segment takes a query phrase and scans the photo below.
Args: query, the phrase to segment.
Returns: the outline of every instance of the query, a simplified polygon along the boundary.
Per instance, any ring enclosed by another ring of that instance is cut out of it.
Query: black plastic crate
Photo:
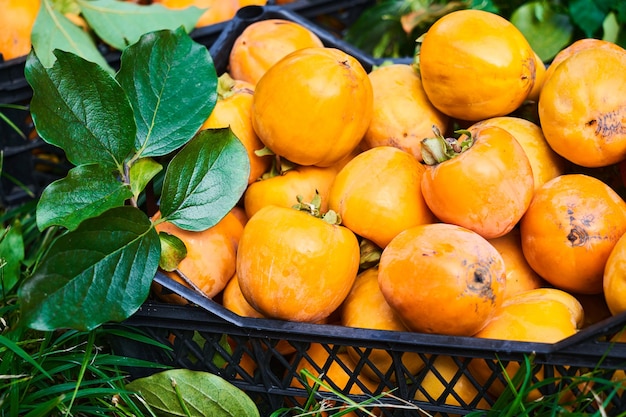
[[[154,340],[172,347],[168,350],[131,340],[117,338],[111,342],[117,354],[151,361],[170,367],[206,371],[219,375],[242,389],[257,401],[262,415],[268,415],[281,407],[288,406],[307,395],[305,389],[291,386],[292,379],[297,377],[296,362],[306,356],[310,344],[321,344],[328,352],[328,358],[318,369],[310,368],[312,372],[322,374],[331,366],[346,366],[350,377],[335,389],[347,393],[352,386],[371,380],[363,377],[363,368],[369,366],[380,378],[362,394],[350,396],[357,402],[385,393],[391,392],[394,396],[383,395],[376,401],[383,416],[417,416],[416,406],[428,412],[461,415],[477,409],[489,408],[496,399],[490,391],[507,379],[499,364],[523,364],[526,358],[532,357],[532,370],[536,380],[539,371],[546,377],[553,375],[572,376],[590,373],[608,379],[618,370],[626,367],[626,343],[610,343],[610,337],[626,327],[626,314],[605,319],[556,344],[519,342],[405,332],[398,332],[351,328],[330,324],[314,324],[241,317],[229,311],[216,301],[210,300],[161,274],[154,279],[166,289],[187,298],[192,304],[188,306],[177,306],[150,301],[144,304],[141,309],[123,324],[140,330]],[[454,374],[442,379],[442,392],[415,401],[415,393],[423,390],[423,379],[438,368],[435,361],[444,357],[454,362]],[[626,394],[613,396],[607,415],[617,415],[626,411]],[[385,350],[391,358],[391,365],[383,369],[371,363],[372,353],[378,350]],[[426,364],[415,374],[402,362],[403,355],[418,355]],[[477,378],[471,368],[477,361],[490,364],[487,380]],[[146,368],[130,368],[132,378],[146,376],[159,370]],[[540,390],[543,395],[557,392],[563,388],[549,383]],[[460,391],[467,392],[467,384],[472,384],[472,394],[450,404]],[[347,359],[342,353],[347,349],[354,349],[357,358]],[[575,396],[585,389],[581,386],[572,391]],[[320,393],[320,397],[334,398],[331,393]],[[247,366],[250,362],[257,364],[254,369]]]
[[[166,289],[190,301],[191,306],[176,306],[150,300],[135,314],[121,325],[138,328],[151,339],[171,347],[164,349],[133,340],[115,338],[110,341],[117,354],[152,361],[167,367],[207,371],[217,374],[241,388],[256,400],[263,415],[267,415],[281,407],[293,405],[298,398],[307,397],[306,389],[291,386],[292,379],[298,377],[295,363],[305,356],[310,344],[320,344],[327,352],[327,360],[314,372],[325,373],[330,366],[347,368],[347,382],[334,388],[348,394],[350,387],[362,385],[367,369],[377,377],[378,382],[361,386],[363,393],[350,395],[357,402],[391,391],[378,399],[379,411],[385,416],[422,416],[416,409],[416,405],[431,414],[463,415],[473,410],[487,408],[494,404],[494,387],[505,384],[506,378],[498,361],[519,365],[532,358],[532,372],[536,381],[541,373],[566,377],[594,371],[608,380],[617,370],[626,368],[626,344],[613,344],[608,341],[611,336],[626,326],[626,313],[596,324],[556,344],[520,342],[350,328],[329,324],[314,324],[241,317],[227,310],[220,304],[158,273],[154,280]],[[218,74],[227,71],[230,50],[237,37],[249,24],[262,20],[280,18],[297,22],[313,30],[326,46],[335,47],[355,56],[368,72],[379,62],[344,41],[330,29],[322,27],[289,8],[270,6],[250,6],[242,9],[220,34],[210,49]],[[424,377],[439,379],[434,361],[438,359],[452,361],[453,374],[441,382],[442,392],[415,400],[415,393],[424,391]],[[607,415],[616,415],[626,410],[626,395],[613,396]],[[415,356],[424,362],[423,369],[414,373],[401,359],[408,356]],[[382,352],[389,357],[391,365],[383,369],[373,364],[373,355]],[[487,367],[487,377],[479,380],[470,369],[482,361]],[[131,378],[145,376],[157,370],[147,368],[130,368]],[[540,394],[560,393],[560,386],[547,384]],[[466,390],[469,384],[472,394],[464,399],[458,398],[461,389]],[[343,353],[352,349],[353,359],[347,359]]]

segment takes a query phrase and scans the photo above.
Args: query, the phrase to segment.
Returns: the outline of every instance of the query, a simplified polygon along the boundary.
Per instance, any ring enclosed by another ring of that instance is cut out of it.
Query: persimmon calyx
[[[460,134],[459,138],[448,138],[444,137],[436,126],[433,126],[434,137],[426,138],[421,141],[421,154],[424,162],[428,165],[434,165],[456,157],[468,149],[473,145],[474,139],[468,130],[458,130],[454,133]]]
[[[262,180],[268,179],[274,177],[282,175],[291,170],[296,168],[298,166],[290,161],[276,154],[270,149],[266,146],[262,148],[254,151],[255,155],[260,157],[267,156],[273,156],[273,160],[269,170],[264,173],[260,178]]]
[[[303,196],[300,195],[296,196],[298,203],[291,207],[297,210],[306,212],[315,217],[323,220],[329,224],[333,225],[337,225],[341,224],[341,218],[339,214],[333,210],[329,210],[323,214],[321,211],[321,197],[317,190],[313,199],[309,202],[305,202]]]
[[[246,87],[236,88],[236,82],[227,72],[218,77],[218,82],[217,89],[218,99],[222,100],[227,98],[239,92],[245,92],[249,94],[253,94],[253,90]]]
[[[360,250],[360,265],[359,265],[361,269],[368,269],[375,266],[379,263],[382,252],[382,249],[370,240],[363,238],[360,242],[359,246]]]

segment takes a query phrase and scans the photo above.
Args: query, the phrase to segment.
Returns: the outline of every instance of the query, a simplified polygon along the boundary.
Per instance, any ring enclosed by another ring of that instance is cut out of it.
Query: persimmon
[[[374,96],[373,103],[374,107],[372,120],[363,138],[361,146],[365,149],[381,146],[393,146],[412,154],[418,161],[422,160],[420,143],[423,138],[431,135],[433,124],[441,131],[446,131],[449,121],[449,117],[443,114],[432,105],[425,93],[419,76],[410,64],[394,64],[379,67],[368,74],[372,84]]]
[[[470,404],[472,409],[477,409],[488,410],[490,406],[487,400],[479,394],[478,390],[470,378],[461,369],[459,365],[452,357],[446,356],[437,356],[434,360],[429,369],[421,381],[414,397],[415,400],[431,403],[433,400],[443,404],[459,407],[469,408]],[[451,416],[455,414],[446,413],[446,415]],[[448,388],[452,385],[452,389]]]
[[[519,293],[505,300],[485,327],[474,336],[480,338],[517,341],[522,342],[555,343],[577,333],[584,323],[584,310],[578,300],[572,295],[564,291],[553,288],[539,288]],[[470,369],[473,375],[482,383],[486,383],[493,372],[486,362],[479,360],[473,360],[470,364]],[[505,390],[506,385],[497,379],[489,388],[489,392],[497,397]],[[511,380],[519,369],[519,363],[511,362],[504,368]],[[534,390],[529,393],[529,399],[537,399],[542,395],[538,390]],[[534,376],[543,380],[543,369]]]
[[[496,14],[480,10],[464,9],[447,14],[437,20],[424,35],[419,50],[419,69],[424,89],[431,103],[442,112],[454,118],[469,121],[475,121],[508,114],[515,110],[526,100],[534,85],[536,69],[536,60],[534,52],[523,35],[511,22]]]
[[[250,305],[243,296],[243,295],[239,286],[239,281],[235,272],[235,275],[229,280],[222,293],[222,303],[225,308],[243,317],[248,317],[263,318],[264,316]]]
[[[609,254],[626,230],[626,204],[619,195],[603,182],[593,177],[582,174],[566,174],[549,181],[536,191],[533,200],[520,223],[523,254],[531,267],[543,278],[555,287],[575,293],[586,294],[601,293],[603,288],[603,273]]]
[[[365,151],[352,158],[337,174],[330,188],[328,206],[341,216],[342,224],[357,234],[370,240],[383,248],[400,232],[412,226],[433,222],[435,218],[424,200],[421,190],[421,179],[425,168],[410,154],[392,146],[379,146]]]
[[[621,162],[626,158],[626,130],[624,122],[626,118],[626,108],[623,97],[626,93],[626,50],[616,50],[612,48],[588,48],[575,53],[559,64],[543,85],[538,105],[538,113],[543,132],[548,143],[554,151],[575,164],[585,167],[602,167]]]
[[[613,316],[626,311],[626,277],[624,274],[626,263],[626,233],[620,237],[610,253],[605,265],[602,284],[604,297],[608,307]]]
[[[518,293],[529,290],[544,287],[548,285],[530,266],[524,256],[521,243],[521,235],[519,228],[515,228],[506,234],[500,237],[487,240],[498,250],[504,261],[506,272],[506,285],[504,299],[508,298]]]
[[[232,131],[242,143],[246,149],[250,163],[249,184],[260,178],[269,168],[272,162],[271,155],[259,155],[255,152],[263,149],[264,145],[257,136],[252,125],[251,110],[254,90],[254,86],[244,81],[231,79],[233,78],[227,72],[219,77],[218,88],[218,99],[211,114],[203,124],[201,129],[230,127]]]
[[[258,82],[261,77],[271,66],[290,53],[298,49],[310,47],[324,47],[321,39],[310,29],[298,23],[284,19],[267,19],[254,22],[247,26],[234,42],[229,55],[229,71],[234,78],[246,81],[254,85]]]
[[[246,224],[238,247],[236,269],[241,291],[250,305],[266,317],[303,322],[316,322],[327,317],[339,307],[349,292],[358,272],[360,251],[357,237],[347,228],[298,209],[273,206],[266,206],[255,213]],[[304,203],[303,208],[311,208]]]
[[[202,27],[224,22],[233,18],[240,7],[239,0],[152,0],[153,3],[160,4],[165,7],[171,9],[184,9],[193,6],[202,9],[206,9],[197,22],[195,27]]]
[[[599,322],[612,316],[612,314],[609,308],[603,293],[595,294],[578,294],[572,293],[580,303],[582,305],[584,313],[584,319],[583,328]]]
[[[312,166],[295,166],[282,174],[270,175],[250,184],[244,193],[243,199],[244,205],[248,218],[252,216],[263,207],[270,205],[275,205],[283,207],[291,207],[297,203],[297,197],[301,196],[304,201],[310,201],[318,194],[321,200],[320,210],[325,213],[328,209],[328,199],[331,186],[339,170],[339,166],[322,167]]]
[[[482,126],[497,126],[507,131],[515,137],[526,153],[532,169],[535,189],[539,188],[544,183],[566,172],[566,160],[555,152],[547,142],[540,126],[526,119],[510,116],[501,116],[487,119],[476,123],[473,126],[477,127]]]
[[[463,227],[444,223],[435,223],[412,227],[400,233],[385,247],[380,258],[378,279],[381,290],[386,301],[394,310],[408,329],[419,332],[465,336],[472,336],[485,325],[497,307],[502,303],[506,286],[506,272],[503,259],[495,247],[477,233]]]
[[[0,52],[2,59],[6,61],[27,55],[30,51],[31,47],[31,33],[41,5],[41,0],[0,0],[0,7],[1,12],[0,17],[0,26],[2,29],[0,32]]]
[[[592,38],[584,38],[575,41],[557,53],[550,63],[546,70],[544,77],[544,81],[550,78],[555,70],[561,62],[580,51],[595,48],[601,48],[612,49],[623,52],[623,48],[612,42],[600,39]]]
[[[423,141],[424,160],[428,165],[422,177],[421,188],[425,201],[435,216],[444,222],[459,225],[474,231],[487,239],[499,237],[509,232],[519,221],[530,204],[534,191],[534,181],[532,167],[524,149],[508,131],[496,126],[472,126],[457,139],[451,138],[447,140],[442,137],[431,138]]]
[[[253,125],[259,137],[268,148],[278,155],[300,165],[330,166],[345,158],[357,147],[369,125],[373,110],[373,94],[370,80],[361,63],[349,54],[334,48],[320,47],[296,50],[272,66],[258,82],[255,91],[253,105]]]
[[[206,230],[197,232],[184,230],[168,222],[160,222],[155,225],[156,232],[166,233],[176,236],[184,243],[187,250],[187,255],[178,265],[177,269],[186,277],[188,281],[184,280],[176,271],[163,271],[169,277],[204,294],[207,298],[212,298],[224,289],[226,285],[236,271],[236,256],[238,244],[244,229],[240,221],[231,211],[214,226]],[[155,294],[162,300],[177,304],[188,304],[184,298],[176,294],[163,293],[159,285],[154,284]],[[160,216],[159,212],[153,217],[156,221]]]
[[[365,328],[378,330],[401,331],[408,331],[406,327],[386,301],[378,284],[378,267],[370,267],[358,275],[352,288],[345,300],[340,310],[341,316],[341,324],[348,327]],[[374,365],[374,369],[367,363],[361,368],[361,372],[373,380],[378,380],[385,379],[387,374],[394,365],[393,356],[385,349],[372,349],[367,358]],[[418,353],[410,352],[404,352],[402,356],[402,363],[408,373],[414,375],[424,367],[424,362]],[[348,346],[346,351],[356,364],[362,355],[356,346]],[[390,379],[396,380],[395,372]]]
[[[540,93],[544,82],[546,78],[547,69],[544,63],[537,53],[534,51],[535,61],[535,81],[531,90],[528,95],[527,100],[535,102],[539,100]]]

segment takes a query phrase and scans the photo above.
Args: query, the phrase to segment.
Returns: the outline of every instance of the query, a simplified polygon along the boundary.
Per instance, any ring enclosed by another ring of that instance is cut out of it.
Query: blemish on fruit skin
[[[594,133],[596,136],[609,137],[616,135],[626,134],[626,108],[622,107],[610,112],[602,114],[598,117],[590,120],[585,123],[585,126],[591,128],[595,128]]]
[[[584,246],[589,239],[588,233],[586,231],[583,227],[577,225],[573,225],[572,228],[567,236],[567,239],[573,247],[580,246]]]

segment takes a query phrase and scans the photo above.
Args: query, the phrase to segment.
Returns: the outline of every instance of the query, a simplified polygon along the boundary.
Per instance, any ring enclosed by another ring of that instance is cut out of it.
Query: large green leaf
[[[147,216],[137,208],[126,206],[111,209],[96,218],[85,220],[76,230],[60,236],[51,246],[34,274],[22,284],[18,292],[24,324],[34,329],[45,330],[72,328],[79,330],[91,330],[106,322],[124,320],[134,313],[146,299],[159,262],[160,246],[158,235]]]
[[[40,230],[53,225],[63,226],[70,230],[74,229],[85,219],[98,216],[110,208],[122,206],[127,199],[133,197],[130,187],[120,181],[116,173],[100,165],[94,164],[76,167],[70,170],[67,176],[48,185],[42,194],[37,206],[37,223]]]
[[[121,170],[122,165],[133,149],[136,130],[132,108],[121,86],[102,68],[71,53],[58,50],[54,52],[58,59],[51,68],[44,68],[36,55],[32,53],[28,56],[25,68],[25,77],[33,89],[33,96],[31,102],[31,113],[39,135],[46,141],[63,149],[69,161],[75,165],[94,164],[108,165]]]
[[[113,70],[109,65],[97,48],[93,39],[88,33],[74,24],[61,13],[53,8],[50,0],[42,0],[41,6],[36,20],[31,33],[31,39],[33,47],[41,62],[46,67],[51,67],[56,58],[53,52],[56,48],[62,50],[76,54],[87,60],[97,64],[112,74]]]
[[[205,10],[192,6],[184,9],[174,10],[166,8],[159,4],[153,4],[148,6],[115,0],[77,0],[82,13],[89,25],[102,40],[119,50],[123,50],[129,45],[134,43],[145,33],[166,29],[175,29],[182,25],[189,32],[193,29],[198,20]]]
[[[160,208],[162,217],[173,223],[182,229],[196,231],[204,230],[214,225],[225,216],[239,200],[246,188],[250,167],[249,160],[244,146],[229,128],[201,130],[171,161],[166,171],[162,191]]]
[[[174,31],[165,30],[146,34],[136,43],[125,50],[121,59],[121,66],[117,79],[124,89],[134,109],[137,128],[136,148],[142,156],[158,156],[165,155],[181,147],[191,139],[211,113],[217,100],[217,76],[211,56],[206,48],[192,40],[182,27]]]
[[[547,2],[540,1],[526,3],[514,11],[511,17],[511,21],[524,35],[533,49],[544,62],[551,60],[558,52],[570,43],[574,30],[573,26],[568,15],[556,12]]]
[[[0,294],[5,293],[12,289],[18,282],[20,277],[21,265],[24,260],[25,254],[21,223],[19,221],[15,221],[3,230],[0,236]]]
[[[256,417],[260,415],[255,403],[243,391],[224,379],[208,372],[195,371],[184,369],[175,369],[157,373],[151,376],[137,379],[126,385],[127,389],[135,392],[139,392],[148,405],[157,416],[224,417]],[[185,407],[181,407],[181,399]]]

